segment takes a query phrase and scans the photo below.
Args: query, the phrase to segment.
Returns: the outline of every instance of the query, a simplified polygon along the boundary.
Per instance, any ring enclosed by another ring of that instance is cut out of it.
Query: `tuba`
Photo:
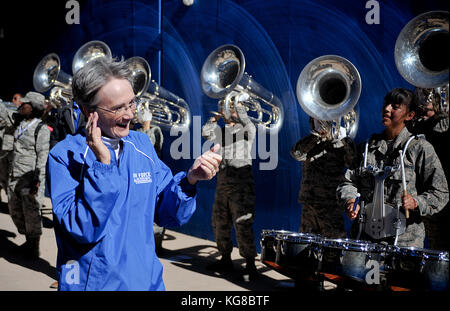
[[[152,112],[152,116],[151,125],[157,125],[168,129],[175,127],[184,130],[189,128],[191,119],[190,109],[185,100],[158,85],[154,80],[151,80],[151,70],[147,61],[143,57],[136,56],[130,58],[125,61],[132,74],[132,86],[135,94],[140,100],[136,108],[136,113],[145,110]]]
[[[445,11],[430,11],[422,14],[414,18],[406,24],[400,33],[396,41],[394,54],[396,66],[402,77],[411,84],[418,88],[431,89],[430,92],[440,95],[441,100],[440,105],[440,110],[448,112],[449,59],[448,61],[449,46],[449,13]]]
[[[245,59],[241,50],[236,45],[223,45],[214,50],[207,58],[202,66],[201,75],[201,80],[202,88],[205,94],[210,97],[220,99],[219,105],[223,105],[222,113],[212,112],[214,114],[223,115],[226,119],[231,119],[231,113],[234,109],[234,105],[239,102],[246,108],[249,118],[253,123],[258,124],[270,130],[277,131],[281,128],[284,116],[281,101],[272,93],[267,90],[255,81],[245,71]]]
[[[33,85],[36,91],[42,93],[51,89],[49,97],[50,101],[57,106],[65,105],[72,100],[72,88],[71,90],[72,77],[68,74],[61,70],[61,64],[59,56],[53,52],[47,55],[40,61],[35,69],[33,76]]]
[[[110,49],[108,45],[101,41],[94,40],[86,43],[78,49],[73,59],[72,64],[72,73],[74,74],[80,69],[85,66],[88,62],[100,57],[106,57],[111,60],[112,54]]]
[[[50,102],[56,105],[57,107],[66,105],[72,101],[72,76],[61,70],[61,64],[60,59],[57,54],[52,53],[45,56],[39,63],[35,69],[33,77],[33,85],[36,91],[42,93],[50,90],[49,98]],[[105,57],[111,58],[111,52],[108,46],[104,43],[100,41],[90,41],[80,47],[76,53],[72,62],[72,68],[73,74],[94,58]]]
[[[297,82],[296,91],[298,101],[303,110],[311,117],[317,120],[320,120],[322,124],[327,124],[324,129],[335,139],[339,137],[341,125],[345,129],[346,135],[353,139],[355,138],[358,128],[359,122],[359,108],[357,105],[361,91],[361,80],[359,72],[353,64],[345,58],[335,55],[324,55],[313,60],[307,64],[300,74]]]

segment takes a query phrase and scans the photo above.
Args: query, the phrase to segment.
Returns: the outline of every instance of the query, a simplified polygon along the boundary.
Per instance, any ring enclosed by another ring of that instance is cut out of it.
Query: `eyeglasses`
[[[136,98],[134,98],[130,103],[122,106],[115,109],[108,109],[100,107],[97,106],[96,109],[97,109],[103,110],[114,114],[117,115],[115,116],[124,114],[126,111],[130,110],[134,113],[138,104],[140,103],[140,99]]]

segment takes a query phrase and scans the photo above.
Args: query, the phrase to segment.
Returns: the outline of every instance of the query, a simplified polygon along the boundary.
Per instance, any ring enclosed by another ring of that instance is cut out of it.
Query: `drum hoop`
[[[280,234],[287,233],[291,232],[292,231],[283,230],[267,229],[263,229],[261,233],[261,237],[265,237],[269,236],[271,237],[275,237]]]
[[[290,234],[282,235],[280,236],[281,240],[291,242],[307,242],[309,243],[316,242],[316,241],[321,238],[315,235],[301,233],[297,233],[295,234]]]
[[[360,240],[342,239],[323,239],[321,243],[323,247],[333,248],[342,250],[357,251],[362,251],[366,252],[372,249],[370,246],[373,244],[367,241]]]
[[[395,252],[399,253],[402,255],[406,255],[417,257],[422,257],[425,259],[431,259],[443,261],[449,261],[449,257],[448,253],[449,252],[436,250],[428,249],[413,247],[396,247]]]

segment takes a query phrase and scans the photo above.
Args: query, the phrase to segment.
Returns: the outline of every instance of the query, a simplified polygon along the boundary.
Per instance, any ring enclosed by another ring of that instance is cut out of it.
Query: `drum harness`
[[[399,151],[400,155],[400,165],[394,166],[387,166],[382,169],[372,165],[367,165],[367,157],[369,140],[365,143],[364,162],[361,172],[373,174],[375,181],[375,185],[373,198],[373,202],[369,203],[366,208],[365,202],[361,199],[361,211],[358,218],[359,228],[357,239],[359,240],[363,229],[369,235],[373,238],[378,239],[395,236],[394,245],[397,246],[398,236],[406,231],[406,218],[404,214],[400,214],[400,209],[401,203],[397,203],[397,209],[384,202],[384,181],[398,170],[401,170],[403,188],[403,192],[406,193],[406,180],[404,168],[404,157],[409,144],[414,139],[425,138],[425,134],[410,136],[403,149]],[[355,210],[361,198],[359,192],[355,201],[353,210]]]

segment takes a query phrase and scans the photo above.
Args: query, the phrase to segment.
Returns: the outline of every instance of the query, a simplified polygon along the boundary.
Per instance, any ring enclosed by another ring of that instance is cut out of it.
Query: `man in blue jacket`
[[[153,228],[153,221],[160,226],[180,226],[188,221],[196,209],[196,181],[211,179],[217,172],[221,157],[216,153],[221,146],[216,145],[209,151],[197,158],[187,173],[181,172],[173,176],[169,168],[158,158],[151,142],[145,134],[128,130],[136,107],[136,100],[131,83],[131,74],[124,62],[99,58],[88,63],[74,75],[72,85],[74,99],[79,103],[87,119],[85,130],[76,135],[69,135],[51,150],[48,160],[48,181],[54,216],[55,232],[58,249],[57,265],[59,290],[165,290],[162,275],[162,265],[156,255]]]

